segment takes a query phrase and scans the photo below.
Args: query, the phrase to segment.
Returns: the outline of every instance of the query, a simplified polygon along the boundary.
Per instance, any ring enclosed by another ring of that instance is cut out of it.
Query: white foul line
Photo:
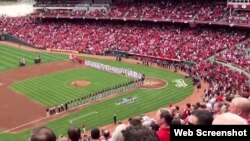
[[[0,135],[7,132],[14,130],[27,125],[40,121],[45,119],[49,117],[43,117],[45,118],[41,118],[37,120],[24,124],[8,130],[6,130],[0,133]]]
[[[57,114],[53,115],[52,115],[48,117],[45,117],[32,121],[19,126],[6,130],[2,132],[0,132],[0,135],[4,133],[6,133],[12,131],[16,129],[18,129],[27,125],[37,122],[47,119],[53,117],[57,116]],[[89,105],[88,104],[87,102],[86,104],[80,105],[71,109],[70,109],[66,111],[61,112],[60,114],[63,113],[67,113],[65,112],[70,111],[78,108],[85,105]]]
[[[20,126],[18,126],[14,128],[7,130],[6,130],[2,132],[0,132],[0,135],[4,133],[6,133],[12,131],[21,127],[23,127],[30,124],[43,120],[49,117],[43,117],[45,118],[41,118],[37,120],[24,124]],[[83,117],[93,114],[97,114],[99,112],[94,111],[96,112],[89,113],[74,119],[69,121],[71,124],[72,122],[73,121]]]
[[[92,114],[97,114],[99,112],[94,111],[96,112],[92,112],[81,116],[68,121],[71,123],[73,122],[73,121],[81,118]]]

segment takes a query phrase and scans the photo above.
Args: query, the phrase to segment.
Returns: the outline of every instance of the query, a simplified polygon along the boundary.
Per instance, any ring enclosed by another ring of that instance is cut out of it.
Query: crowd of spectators
[[[176,67],[186,73],[186,77],[191,79],[193,81],[193,85],[199,90],[202,81],[209,84],[208,88],[204,90],[204,92],[202,96],[203,102],[207,103],[209,102],[216,101],[216,99],[220,99],[220,101],[224,101],[225,99],[231,101],[233,98],[238,97],[243,97],[249,99],[250,97],[250,91],[249,78],[243,73],[236,71],[232,70],[229,68],[218,63],[206,61],[204,61],[200,63],[191,67],[183,64],[182,63],[178,64],[164,63],[162,63],[167,65],[160,65],[158,66],[163,67],[169,69],[175,69]]]
[[[231,48],[230,48],[224,52],[217,55],[217,60],[224,62],[227,62],[232,64],[236,66],[245,70],[246,71],[250,72],[250,41],[249,39],[244,42]]]
[[[110,50],[118,50],[136,54],[149,55],[169,58],[173,59],[186,60],[195,62],[199,62],[224,49],[232,47],[246,37],[246,32],[242,31],[227,29],[215,29],[198,27],[194,29],[187,27],[184,25],[163,25],[159,24],[154,26],[146,23],[139,23],[135,24],[131,23],[85,22],[83,25],[81,21],[43,21],[33,20],[28,17],[16,18],[0,17],[0,31],[5,31],[16,37],[17,37],[39,48],[54,48],[59,49],[74,50],[82,52],[101,53]]]
[[[248,24],[250,23],[249,15],[249,11],[245,10],[233,10],[232,14],[229,14],[229,10],[226,5],[226,1],[207,0],[203,1],[195,0],[186,1],[184,2],[180,0],[176,0],[170,1],[161,0],[153,1],[149,0],[145,1],[137,0],[136,1],[123,3],[118,3],[114,2],[110,7],[108,11],[104,11],[100,10],[92,11],[67,10],[58,9],[56,10],[49,10],[47,9],[43,10],[39,10],[33,15],[48,16],[55,16],[70,17],[75,16],[99,18],[116,18],[137,19],[141,19],[164,20],[169,19],[188,20],[206,21],[219,22],[221,21],[229,23]]]
[[[81,52],[94,53],[103,53],[110,50],[118,50],[136,54],[156,56],[157,57],[164,57],[172,59],[187,60],[187,61],[200,62],[209,57],[224,49],[228,51],[219,54],[216,58],[218,60],[234,64],[246,70],[249,70],[249,49],[247,49],[250,41],[249,39],[241,43],[240,42],[241,40],[246,38],[247,36],[246,32],[240,30],[216,29],[198,27],[193,29],[185,26],[186,25],[163,25],[157,24],[154,26],[148,24],[118,23],[87,22],[83,24],[78,21],[40,21],[34,20],[29,17],[9,18],[11,17],[0,17],[0,31],[5,31],[16,37],[21,39],[40,48],[51,48],[71,50],[76,50]],[[204,70],[212,70],[210,67],[201,63],[200,65],[206,66],[205,68],[201,68],[200,71],[204,73]],[[224,70],[223,66],[218,68]],[[235,44],[240,43],[239,46]],[[205,76],[207,73],[201,75]]]
[[[210,21],[217,22],[221,19],[222,19],[227,10],[227,7],[226,9],[225,4],[220,4],[208,3],[206,4],[198,10],[197,14],[197,18],[196,16],[195,20],[204,21]]]
[[[212,96],[212,97],[218,95],[230,97],[234,97],[236,95],[241,95],[239,96],[245,95],[248,97],[250,90],[249,92],[249,87],[250,86],[245,83],[249,80],[248,79],[244,74],[236,71],[230,70],[229,68],[217,63],[202,62],[187,71],[188,75],[197,78],[197,77],[203,79],[210,84],[210,87],[205,92],[204,98],[208,98]]]
[[[237,24],[250,24],[250,11],[244,10],[234,10],[231,15],[230,14],[226,20],[226,22]]]
[[[149,117],[143,114],[139,116],[135,117],[129,118],[127,122],[120,122],[114,126],[116,126],[115,131],[110,131],[104,127],[105,128],[94,128],[90,130],[90,134],[88,135],[83,130],[82,132],[80,126],[72,126],[68,128],[66,136],[56,136],[54,132],[50,129],[45,127],[38,127],[33,130],[31,135],[29,141],[36,141],[40,140],[47,141],[109,141],[170,141],[170,126],[173,125],[248,125],[249,123],[250,103],[249,99],[242,97],[236,97],[232,99],[228,99],[223,97],[218,96],[213,98],[208,102],[200,102],[192,104],[187,103],[185,108],[182,109],[178,106],[174,106],[170,104],[165,108],[159,109],[153,117]]]

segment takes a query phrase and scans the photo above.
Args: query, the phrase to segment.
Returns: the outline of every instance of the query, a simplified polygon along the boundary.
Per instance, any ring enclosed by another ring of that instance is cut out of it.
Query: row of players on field
[[[90,67],[95,68],[100,70],[109,72],[118,74],[128,76],[126,77],[131,77],[135,79],[142,79],[144,77],[143,74],[137,72],[130,69],[121,68],[108,65],[99,63],[97,62],[90,61],[88,60],[84,60],[85,65]],[[82,60],[83,62],[83,60],[78,57],[75,55],[70,54],[69,56],[69,60],[72,61]]]
[[[118,94],[128,90],[130,90],[134,88],[142,86],[144,81],[144,78],[136,80],[134,80],[130,81],[130,82],[118,85],[111,88],[107,88],[95,93],[91,94],[88,95],[74,100],[68,102],[64,104],[59,105],[51,108],[47,108],[46,110],[47,116],[49,116],[71,109],[75,107],[93,102],[99,100],[103,98],[114,94]]]
[[[130,69],[121,68],[107,65],[96,62],[91,62],[93,61],[86,60],[85,63],[85,65],[90,67],[95,68],[100,70],[109,72],[117,74],[124,75],[128,77],[131,77],[135,79],[142,79],[144,76],[145,78],[144,74],[139,73]]]
[[[142,86],[145,79],[145,75],[128,69],[115,67],[103,64],[96,62],[88,61],[90,60],[85,60],[85,65],[91,67],[91,68],[95,68],[100,70],[110,72],[112,73],[124,75],[133,79],[129,82],[115,86],[115,87],[103,89],[102,91],[97,92],[93,94],[90,94],[84,97],[77,99],[71,101],[64,104],[59,105],[55,107],[49,108],[46,109],[47,115],[48,116],[56,114],[66,110],[71,109],[80,105],[87,104],[87,103],[95,101],[107,96],[114,94],[117,94],[127,90],[133,89],[133,88]],[[73,55],[69,55],[69,59],[72,60],[74,60],[74,58],[78,58],[77,56]]]

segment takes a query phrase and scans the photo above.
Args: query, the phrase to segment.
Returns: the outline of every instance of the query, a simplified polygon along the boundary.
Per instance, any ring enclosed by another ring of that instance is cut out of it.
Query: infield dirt
[[[0,73],[0,83],[3,85],[0,85],[0,107],[1,111],[0,122],[0,130],[7,130],[24,124],[44,117],[46,116],[46,112],[45,111],[46,107],[44,107],[40,104],[34,102],[27,97],[17,93],[10,88],[11,84],[17,81],[44,75],[50,73],[59,71],[71,68],[83,67],[83,66],[76,63],[68,62],[69,61],[65,61],[63,62],[56,62],[43,64],[39,64],[31,66],[27,66],[16,69],[11,70],[6,72]]]

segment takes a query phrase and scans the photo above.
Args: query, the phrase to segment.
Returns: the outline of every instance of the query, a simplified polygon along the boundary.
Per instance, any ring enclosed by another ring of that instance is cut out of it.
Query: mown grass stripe
[[[46,100],[45,106],[57,105],[70,101],[74,100],[87,95],[91,92],[96,92],[106,87],[101,81],[101,80],[110,79],[104,83],[107,83],[109,87],[110,86],[114,86],[125,82],[128,82],[129,79],[120,76],[97,70],[89,68],[85,68],[87,69],[72,69],[51,74],[40,77],[24,80],[20,82],[16,82],[14,85],[16,90],[26,94],[28,96],[34,98],[39,101],[41,99]],[[93,79],[93,80],[92,84],[83,88],[74,88],[67,84],[74,80],[80,80],[89,80]],[[23,87],[19,87],[19,85],[23,85],[26,87],[31,87],[29,92],[28,90],[28,93]],[[52,99],[56,99],[52,101],[49,100]],[[112,79],[114,78],[120,78],[118,79]],[[41,101],[38,103],[42,103]],[[117,80],[119,81],[114,81]]]
[[[28,51],[26,51],[16,48],[1,44],[0,45],[0,61],[1,59],[0,65],[4,66],[5,67],[0,67],[0,72],[5,71],[10,69],[19,67],[18,65],[19,61],[21,58],[25,58],[27,66],[28,65],[32,65],[34,64],[34,60],[33,60],[36,55],[40,54],[42,59],[42,62],[61,61],[60,60],[66,59],[69,57],[66,55],[55,54],[45,53],[39,53]]]

